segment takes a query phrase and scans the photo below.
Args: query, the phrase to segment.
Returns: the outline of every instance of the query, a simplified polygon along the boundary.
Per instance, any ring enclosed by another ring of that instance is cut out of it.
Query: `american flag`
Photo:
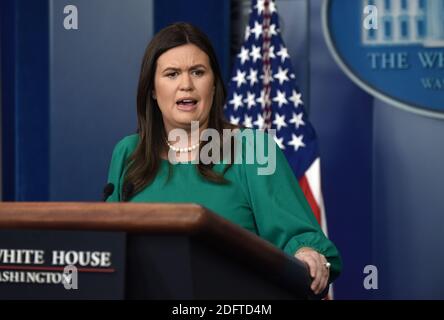
[[[280,34],[279,23],[276,6],[273,0],[254,0],[250,14],[249,23],[246,28],[244,42],[240,52],[237,56],[232,76],[228,85],[229,93],[224,113],[231,123],[244,125],[246,127],[261,129],[276,129],[275,140],[286,156],[313,211],[325,234],[327,234],[327,227],[321,189],[320,164],[316,134],[313,127],[308,120],[301,93],[297,87],[295,74],[292,67],[289,54]]]

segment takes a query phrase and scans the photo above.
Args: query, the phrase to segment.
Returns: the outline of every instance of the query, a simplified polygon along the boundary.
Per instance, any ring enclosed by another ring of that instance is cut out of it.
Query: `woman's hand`
[[[303,247],[298,250],[295,254],[296,258],[306,263],[309,269],[310,275],[313,279],[311,286],[311,290],[316,294],[320,294],[324,290],[328,283],[329,275],[329,267],[330,265],[324,256],[313,249],[308,247]]]

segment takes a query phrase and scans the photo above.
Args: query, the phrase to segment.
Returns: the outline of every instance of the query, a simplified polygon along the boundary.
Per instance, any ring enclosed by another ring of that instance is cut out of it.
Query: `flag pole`
[[[263,55],[263,77],[264,99],[264,108],[263,112],[264,124],[264,130],[267,130],[271,128],[272,119],[271,98],[270,99],[271,91],[271,85],[270,85],[272,74],[271,70],[270,51],[271,38],[270,34],[270,30],[271,14],[269,4],[270,6],[270,0],[264,0],[264,6],[263,31],[263,41],[262,45]]]

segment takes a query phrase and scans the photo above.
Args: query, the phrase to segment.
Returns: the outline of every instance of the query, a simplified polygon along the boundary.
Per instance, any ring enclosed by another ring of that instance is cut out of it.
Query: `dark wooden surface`
[[[195,204],[137,203],[80,203],[58,202],[1,202],[0,207],[0,229],[69,230],[122,231],[131,234],[183,234],[207,243],[221,251],[240,259],[264,273],[269,273],[271,277],[288,287],[299,286],[309,287],[310,280],[306,267],[299,261],[288,256],[268,242],[202,207]]]

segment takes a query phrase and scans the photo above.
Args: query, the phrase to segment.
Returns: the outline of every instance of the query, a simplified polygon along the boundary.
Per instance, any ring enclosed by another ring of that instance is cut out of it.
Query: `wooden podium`
[[[83,232],[114,233],[123,234],[125,239],[123,259],[124,271],[122,293],[121,297],[127,299],[311,299],[310,279],[307,269],[303,263],[285,254],[269,243],[198,205],[191,204],[131,203],[53,203],[24,202],[8,203],[0,203],[0,233],[11,232],[24,241],[20,234],[31,230],[49,234],[53,232],[68,231],[75,236]],[[0,262],[0,266],[4,269],[9,267],[4,262],[14,262],[10,251],[7,260]],[[32,243],[21,243],[22,247],[32,248]],[[63,236],[61,240],[54,240],[54,245],[63,244]],[[95,240],[88,240],[88,245],[94,246]],[[7,289],[0,282],[0,292]],[[36,289],[28,284],[31,291]]]

